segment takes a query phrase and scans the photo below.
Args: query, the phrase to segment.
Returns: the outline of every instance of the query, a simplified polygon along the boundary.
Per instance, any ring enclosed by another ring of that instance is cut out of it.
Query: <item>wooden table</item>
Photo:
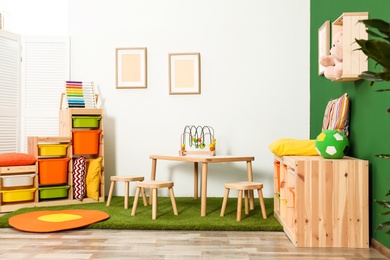
[[[252,161],[254,161],[254,157],[250,156],[221,156],[199,155],[187,155],[183,156],[175,155],[149,155],[152,160],[151,180],[155,180],[156,172],[157,160],[168,160],[172,161],[193,162],[194,164],[194,198],[198,200],[198,175],[199,163],[203,164],[202,165],[202,174],[201,197],[201,216],[206,216],[206,209],[207,187],[208,163],[231,162],[240,162],[238,161],[246,162],[247,170],[247,181],[253,181],[252,165]],[[254,209],[253,200],[253,194],[252,196],[250,209]]]

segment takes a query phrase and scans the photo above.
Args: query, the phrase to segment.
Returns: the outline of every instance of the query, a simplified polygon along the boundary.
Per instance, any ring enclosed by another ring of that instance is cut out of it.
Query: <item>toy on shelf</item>
[[[189,154],[202,154],[215,156],[216,152],[216,140],[214,136],[214,129],[210,126],[201,126],[187,125],[184,129],[180,140],[181,148],[178,155],[183,156]],[[194,150],[189,151],[185,148],[187,143],[189,147],[194,148]],[[207,143],[210,151],[202,150],[206,148]]]
[[[343,32],[341,29],[339,32],[335,33],[332,37],[332,47],[330,50],[330,55],[325,55],[321,56],[319,61],[321,65],[325,67],[324,72],[324,76],[328,79],[332,80],[336,80],[341,79],[341,78],[343,74]]]
[[[66,81],[66,92],[68,104],[69,108],[96,108],[96,100],[94,88],[94,84],[93,82],[71,81]]]

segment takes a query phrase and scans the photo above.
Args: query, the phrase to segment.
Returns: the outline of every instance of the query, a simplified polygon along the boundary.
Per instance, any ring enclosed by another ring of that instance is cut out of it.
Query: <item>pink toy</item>
[[[336,80],[341,78],[343,70],[343,33],[344,32],[340,31],[333,35],[332,43],[332,47],[330,51],[330,55],[322,56],[320,57],[319,62],[321,65],[325,67],[324,74],[325,77],[331,80]]]

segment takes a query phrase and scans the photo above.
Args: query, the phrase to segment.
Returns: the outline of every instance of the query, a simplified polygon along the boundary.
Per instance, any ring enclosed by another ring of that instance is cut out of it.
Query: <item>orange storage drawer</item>
[[[62,158],[60,159],[38,159],[38,168],[39,184],[46,185],[51,185],[64,184],[68,183],[68,163],[70,159],[71,158]]]
[[[74,154],[98,154],[99,152],[99,140],[102,130],[72,130],[73,153]]]

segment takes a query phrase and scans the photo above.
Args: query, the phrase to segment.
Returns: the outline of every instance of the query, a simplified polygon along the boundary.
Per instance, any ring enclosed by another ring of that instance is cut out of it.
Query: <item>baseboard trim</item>
[[[386,247],[379,242],[372,238],[371,239],[371,243],[372,247],[376,249],[379,252],[385,256],[389,258],[390,258],[390,249]]]

